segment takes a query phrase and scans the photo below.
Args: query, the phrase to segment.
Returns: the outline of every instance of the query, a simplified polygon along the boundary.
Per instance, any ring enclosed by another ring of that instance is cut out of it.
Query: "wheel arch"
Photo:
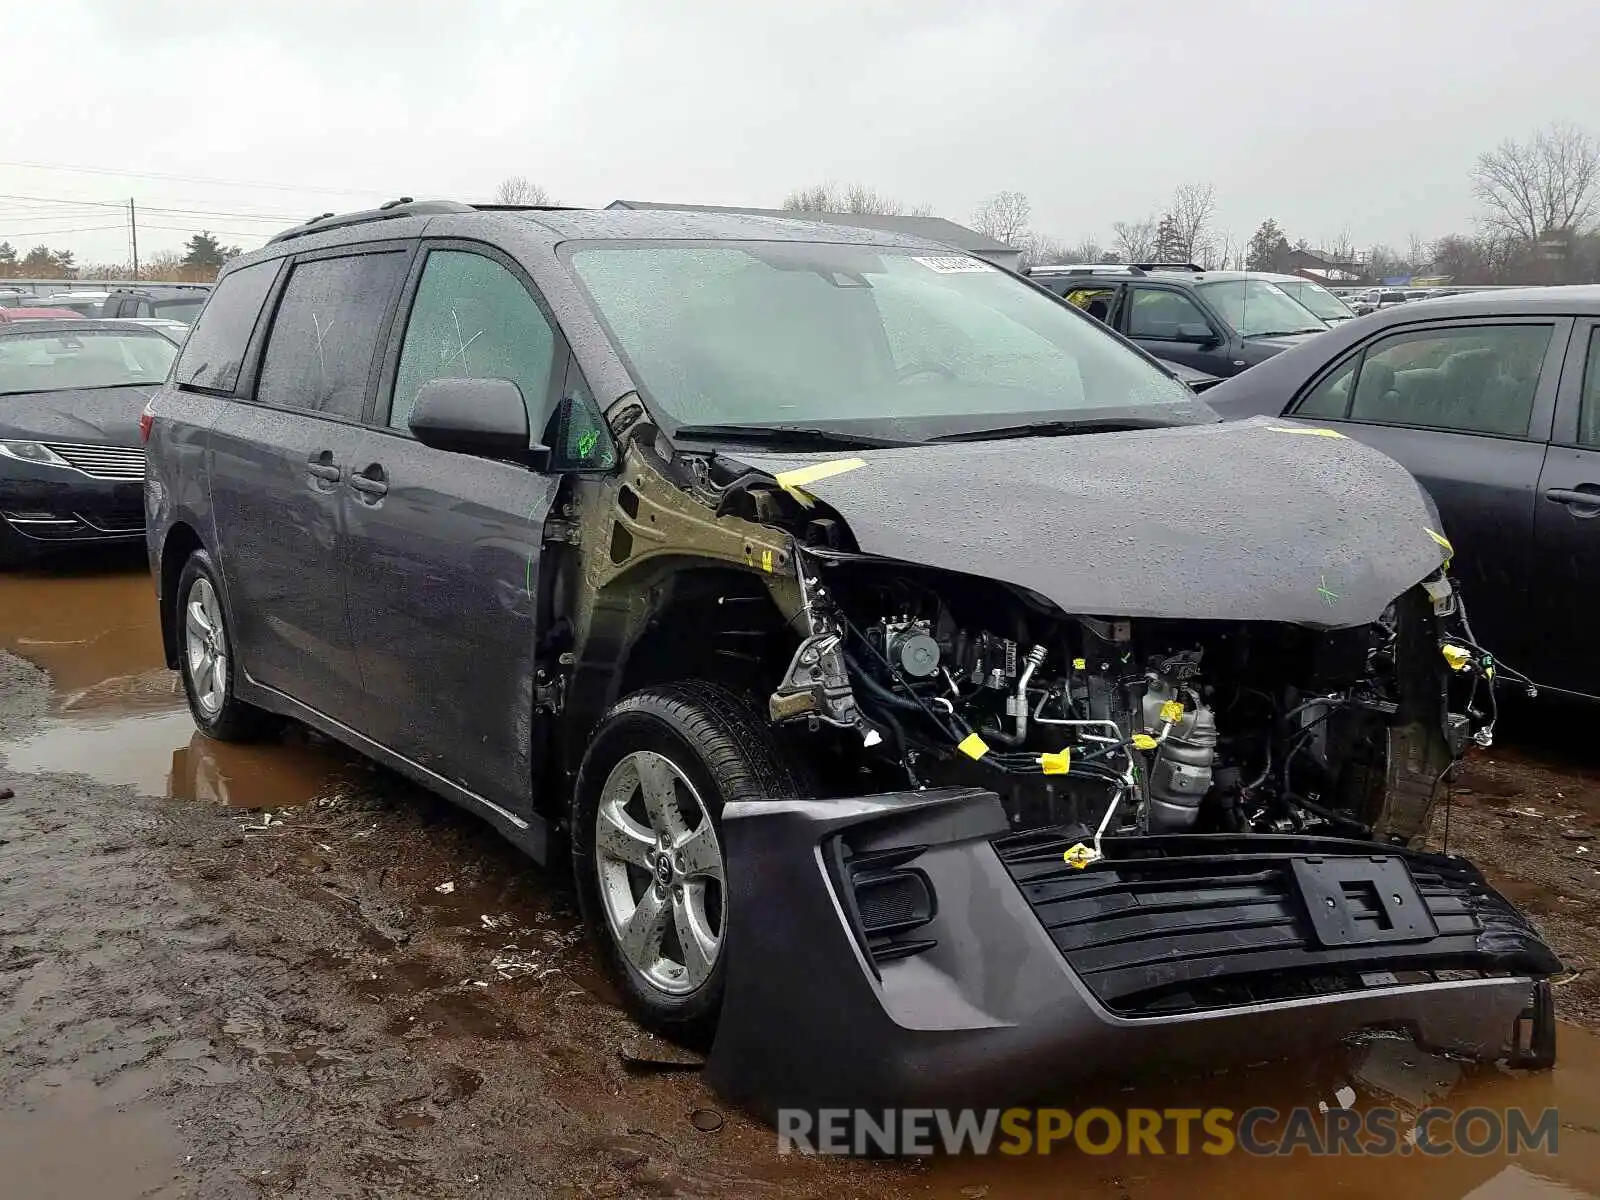
[[[170,669],[178,669],[179,653],[176,623],[178,583],[185,564],[195,551],[205,547],[197,531],[188,522],[178,521],[166,533],[159,560],[158,607],[165,664]]]
[[[775,684],[799,640],[760,574],[699,559],[657,559],[643,563],[596,591],[572,650],[572,664],[561,716],[560,756],[570,784],[594,729],[604,713],[620,699],[649,686],[700,680],[758,696]]]

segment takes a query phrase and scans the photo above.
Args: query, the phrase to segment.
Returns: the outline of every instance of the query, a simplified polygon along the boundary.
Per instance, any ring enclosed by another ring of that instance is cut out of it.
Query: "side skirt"
[[[246,678],[241,693],[241,699],[299,721],[407,778],[459,807],[484,819],[509,841],[542,866],[549,866],[560,854],[556,833],[545,818],[536,814],[521,816],[455,784],[447,779],[288,696]]]

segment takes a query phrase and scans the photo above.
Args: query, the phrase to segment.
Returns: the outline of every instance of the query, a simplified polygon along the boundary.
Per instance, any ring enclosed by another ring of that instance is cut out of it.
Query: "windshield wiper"
[[[1252,337],[1275,337],[1295,335],[1305,333],[1315,333],[1323,331],[1326,327],[1305,327],[1296,329],[1267,331],[1246,335]]]
[[[968,430],[933,437],[928,441],[936,443],[964,442],[1072,435],[1084,433],[1125,432],[1174,427],[1186,423],[1151,417],[1122,416],[1072,420],[1056,419],[1006,426]]]
[[[862,449],[907,447],[922,444],[914,441],[812,427],[784,425],[724,424],[679,425],[673,432],[673,438],[692,438],[713,441],[722,440],[823,448],[858,448]]]

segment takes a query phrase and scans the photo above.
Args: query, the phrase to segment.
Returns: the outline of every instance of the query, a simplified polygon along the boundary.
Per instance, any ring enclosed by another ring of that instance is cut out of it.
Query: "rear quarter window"
[[[218,391],[232,391],[236,385],[250,339],[264,302],[282,264],[282,260],[270,260],[241,268],[223,277],[209,297],[185,345],[174,372],[174,381],[179,385]]]

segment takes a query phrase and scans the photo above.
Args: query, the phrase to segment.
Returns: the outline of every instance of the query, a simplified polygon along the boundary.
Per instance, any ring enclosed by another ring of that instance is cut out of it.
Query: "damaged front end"
[[[1547,979],[1560,965],[1529,924],[1463,860],[1420,850],[1451,764],[1494,733],[1494,661],[1477,645],[1444,565],[1449,543],[1420,520],[1433,562],[1376,608],[1377,570],[1363,580],[1370,618],[1347,624],[1299,619],[1305,610],[1182,617],[1134,593],[1127,610],[1074,611],[1024,570],[958,571],[934,551],[909,560],[883,554],[841,490],[816,487],[826,474],[761,462],[762,476],[724,465],[717,510],[791,533],[797,646],[768,700],[770,719],[819,739],[818,759],[838,764],[831,799],[729,806],[724,815],[730,912],[785,913],[783,921],[731,921],[726,999],[710,1070],[723,1091],[761,1110],[826,1104],[1011,1103],[1081,1076],[1151,1063],[1252,1061],[1374,1028],[1407,1030],[1430,1048],[1535,1067],[1554,1061],[1554,1024]],[[1323,577],[1315,586],[1330,610],[1340,598]]]

